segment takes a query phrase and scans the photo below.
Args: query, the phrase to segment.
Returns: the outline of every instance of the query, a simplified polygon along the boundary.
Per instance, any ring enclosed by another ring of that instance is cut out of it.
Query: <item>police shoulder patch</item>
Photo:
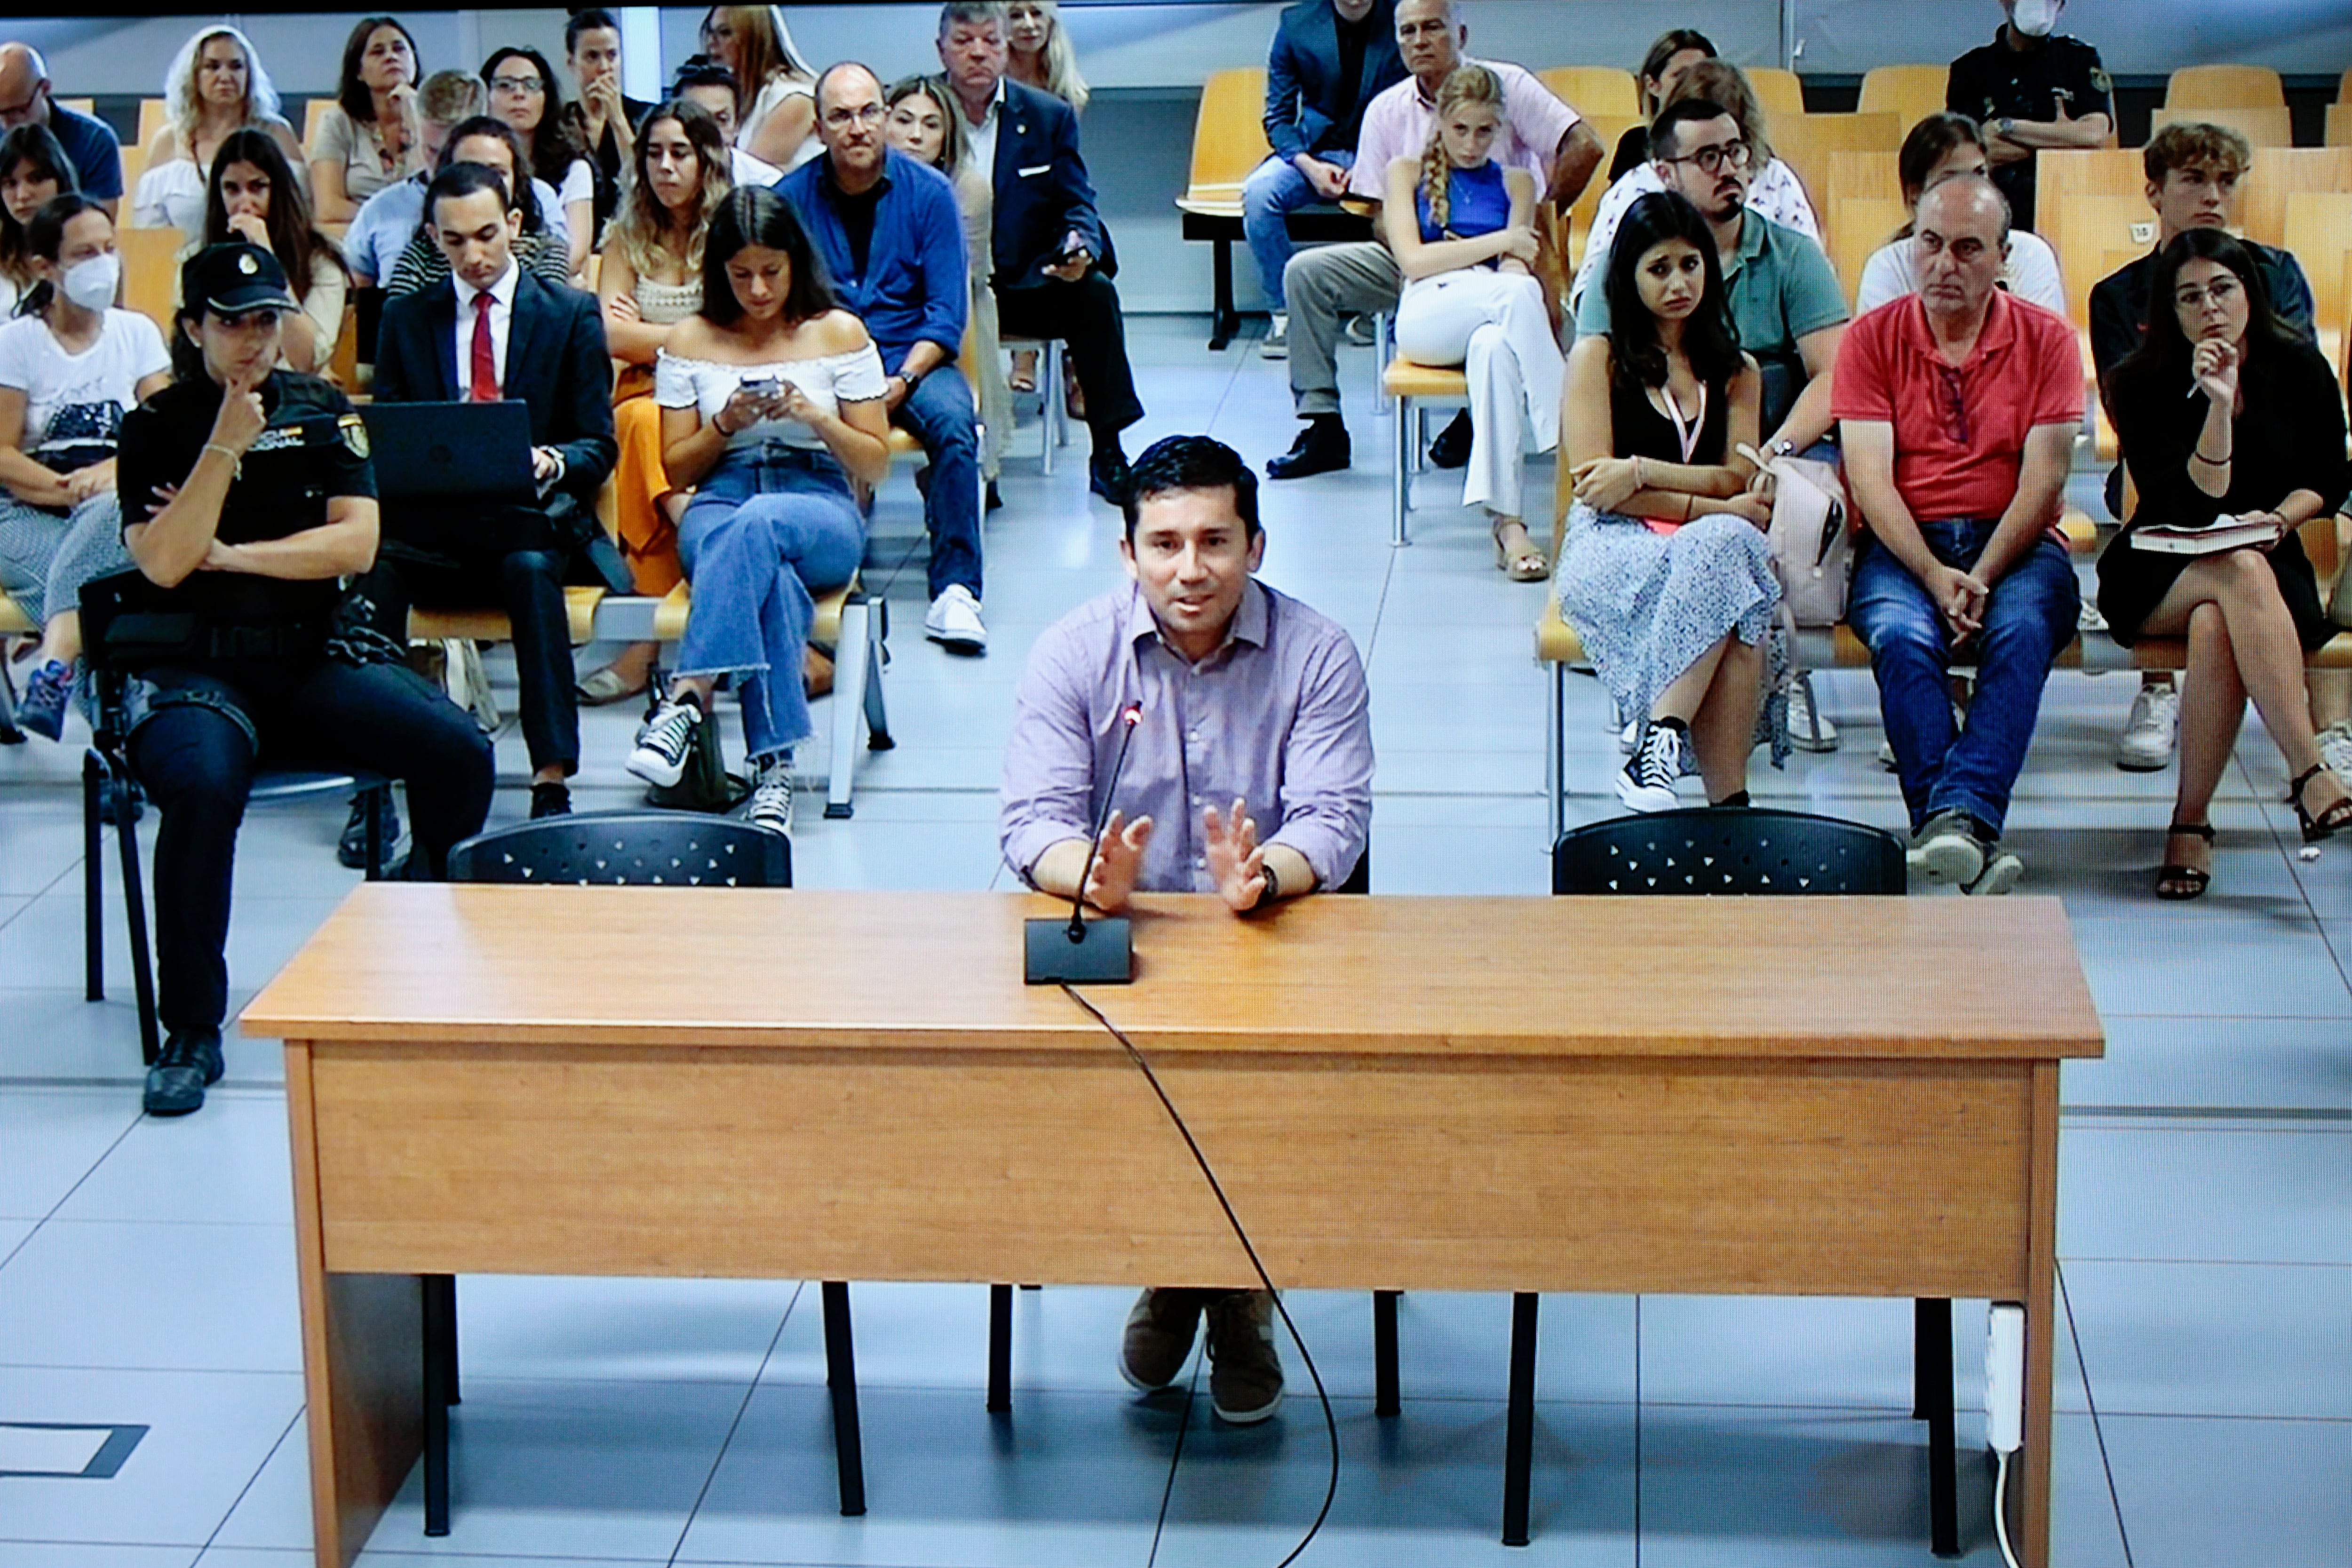
[[[2094,89],[2100,93],[2111,95],[2113,90],[2113,79],[2111,74],[2102,68],[2095,66],[2089,73],[2089,79]]]
[[[356,458],[365,461],[371,458],[371,446],[368,433],[362,418],[356,414],[344,414],[339,417],[339,430],[343,443]]]

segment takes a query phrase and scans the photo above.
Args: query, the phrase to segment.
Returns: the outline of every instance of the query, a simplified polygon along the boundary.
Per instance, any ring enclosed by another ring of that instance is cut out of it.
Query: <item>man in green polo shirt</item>
[[[1818,246],[1806,237],[1759,216],[1745,205],[1755,161],[1735,118],[1727,110],[1706,99],[1689,99],[1669,106],[1651,127],[1651,153],[1666,189],[1681,193],[1699,210],[1715,234],[1732,319],[1742,346],[1765,371],[1763,426],[1772,433],[1766,449],[1777,453],[1803,451],[1831,431],[1830,377],[1849,310],[1836,276]],[[1575,322],[1579,336],[1606,333],[1611,324],[1604,289],[1589,287],[1582,297]]]

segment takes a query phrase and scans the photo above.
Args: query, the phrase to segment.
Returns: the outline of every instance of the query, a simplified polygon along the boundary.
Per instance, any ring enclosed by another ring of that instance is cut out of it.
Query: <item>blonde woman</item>
[[[659,596],[683,577],[677,553],[677,523],[688,497],[670,486],[663,463],[660,411],[650,397],[653,367],[677,323],[697,312],[703,300],[702,261],[711,218],[731,191],[729,149],[715,118],[692,101],[672,99],[648,111],[631,150],[631,174],[603,247],[598,289],[609,351],[625,367],[615,391],[615,423],[619,451],[614,478],[617,530],[639,594]],[[658,645],[642,642],[578,683],[582,701],[597,706],[642,692]]]
[[[177,226],[192,240],[203,233],[207,181],[214,155],[230,132],[251,127],[269,133],[295,169],[305,169],[304,154],[291,127],[279,112],[280,100],[248,38],[234,26],[215,24],[193,36],[175,57],[167,74],[164,92],[171,121],[150,141],[144,172],[132,197],[131,226]]]
[[[814,85],[817,74],[795,47],[780,6],[771,5],[714,5],[707,13],[700,28],[701,52],[730,68],[738,85],[736,145],[763,162],[788,173],[823,151],[814,132]]]
[[[989,281],[994,268],[991,239],[993,193],[991,180],[971,160],[963,123],[945,86],[935,78],[917,76],[903,79],[886,90],[886,136],[893,147],[929,164],[951,179],[962,221],[971,282],[970,310],[973,365],[982,436],[981,463],[989,510],[1001,505],[997,490],[1003,436],[1013,422],[1011,390],[1004,378],[995,297]]]
[[[1465,65],[1448,74],[1438,89],[1430,137],[1420,156],[1392,159],[1385,174],[1384,237],[1406,280],[1396,315],[1397,347],[1404,357],[1426,365],[1463,365],[1469,385],[1472,439],[1462,503],[1485,506],[1491,517],[1498,566],[1515,581],[1539,582],[1547,575],[1547,559],[1529,539],[1523,519],[1523,420],[1532,424],[1540,450],[1557,445],[1563,363],[1538,280],[1531,272],[1538,244],[1532,223],[1538,188],[1530,172],[1496,164],[1489,153],[1505,114],[1504,89],[1498,76],[1482,65]]]
[[[1059,21],[1057,0],[1015,0],[1006,6],[1008,55],[1007,76],[1064,100],[1075,112],[1083,113],[1091,92],[1077,67],[1075,49]]]

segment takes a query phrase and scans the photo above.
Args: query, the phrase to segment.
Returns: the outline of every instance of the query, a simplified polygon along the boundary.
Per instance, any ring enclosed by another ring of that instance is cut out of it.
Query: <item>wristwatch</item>
[[[923,377],[925,373],[908,369],[902,366],[901,370],[895,374],[903,382],[910,395]]]
[[[2005,139],[2011,139],[2012,134],[2015,122],[2014,116],[2003,116],[1993,121],[1991,128],[1995,133]]]
[[[1271,862],[1266,860],[1261,864],[1261,873],[1264,882],[1264,889],[1256,907],[1261,909],[1270,906],[1281,897],[1279,879]]]
[[[1785,437],[1772,443],[1767,449],[1766,456],[1769,458],[1777,458],[1793,456],[1799,449],[1794,442]]]

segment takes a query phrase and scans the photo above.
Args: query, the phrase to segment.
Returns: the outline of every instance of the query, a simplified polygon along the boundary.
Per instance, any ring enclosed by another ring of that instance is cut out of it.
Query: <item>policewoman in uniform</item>
[[[194,1111],[223,1070],[220,1034],[227,999],[226,961],[235,841],[259,760],[371,770],[407,781],[414,832],[413,877],[439,877],[448,847],[482,826],[493,787],[491,750],[470,719],[404,666],[360,661],[332,634],[343,576],[367,570],[376,556],[379,516],[365,429],[341,392],[317,377],[278,369],[282,316],[299,309],[278,259],[255,245],[231,242],[208,247],[185,263],[173,348],[175,381],[124,417],[117,462],[127,545],[143,580],[123,587],[162,644],[142,659],[126,699],[129,762],[162,816],[153,868],[160,1018],[169,1036],[145,1085],[145,1110],[160,1116]]]
[[[1969,51],[1952,63],[1948,73],[1947,109],[1980,121],[1986,139],[1990,177],[2011,202],[2014,227],[2032,228],[2035,205],[2035,162],[2038,150],[2101,147],[2115,128],[2111,80],[2095,48],[2074,37],[2053,35],[2066,0],[2000,0],[2006,19],[1992,43]]]

